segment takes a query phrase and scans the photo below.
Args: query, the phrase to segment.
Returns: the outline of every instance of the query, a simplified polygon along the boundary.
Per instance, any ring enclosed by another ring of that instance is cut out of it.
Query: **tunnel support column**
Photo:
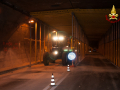
[[[44,26],[44,54],[45,52],[45,24]]]
[[[40,64],[41,62],[41,22],[40,24]]]
[[[118,22],[116,22],[116,64],[118,67]]]
[[[30,68],[31,66],[31,22],[30,24]]]
[[[71,43],[71,47],[76,54],[76,57],[74,65],[75,64],[77,64],[79,60],[78,61],[79,54],[78,50],[79,51],[78,45],[80,41],[79,32],[79,28],[80,30],[79,26],[80,26],[76,17],[72,11],[72,36]],[[72,64],[73,66],[73,61],[72,60]]]
[[[74,16],[72,11],[72,35],[71,46],[72,44],[71,49],[73,49],[73,18]],[[72,61],[72,67],[73,65],[73,59]]]
[[[35,22],[35,63],[37,63],[37,54],[36,56],[37,50],[37,22]]]

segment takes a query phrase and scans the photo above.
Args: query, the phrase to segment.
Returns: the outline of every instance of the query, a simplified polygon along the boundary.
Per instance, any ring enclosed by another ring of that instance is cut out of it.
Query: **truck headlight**
[[[64,37],[62,36],[56,37],[58,36],[54,36],[53,39],[55,41],[60,40],[58,41],[63,41],[64,39]]]
[[[54,51],[53,54],[56,55],[58,54],[58,51]]]
[[[62,37],[61,35],[59,38],[60,41],[63,41],[64,39],[63,35]]]
[[[53,39],[55,41],[59,40],[58,39],[58,37],[54,36]]]

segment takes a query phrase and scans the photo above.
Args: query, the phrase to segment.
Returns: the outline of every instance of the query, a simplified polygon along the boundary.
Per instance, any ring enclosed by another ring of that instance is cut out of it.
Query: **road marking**
[[[110,72],[110,76],[112,80],[112,85],[113,83],[114,90],[118,90],[117,87],[115,80],[113,78],[112,74]]]
[[[46,86],[43,90],[53,90],[65,79],[69,74],[68,72],[61,80],[56,83],[56,86],[54,86],[51,88],[50,84]],[[58,80],[57,78],[56,81]]]
[[[48,86],[43,89],[43,90],[47,90],[51,87],[50,84]],[[54,80],[57,81],[59,79]]]
[[[61,80],[56,83],[56,86],[53,87],[49,90],[53,90],[66,78],[69,74],[68,72],[67,75],[64,76]]]

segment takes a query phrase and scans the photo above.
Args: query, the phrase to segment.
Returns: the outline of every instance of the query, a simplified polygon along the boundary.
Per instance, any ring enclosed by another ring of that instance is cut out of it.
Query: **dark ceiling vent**
[[[53,4],[55,5],[51,5],[51,7],[59,7],[61,5],[59,4]]]

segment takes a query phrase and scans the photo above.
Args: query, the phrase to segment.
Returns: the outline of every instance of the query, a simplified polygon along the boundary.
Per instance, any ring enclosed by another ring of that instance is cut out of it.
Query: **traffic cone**
[[[69,65],[68,64],[67,70],[69,73],[70,69]]]
[[[55,82],[53,73],[52,72],[51,81],[51,86],[55,86]]]
[[[73,59],[72,61],[72,65],[69,66],[71,67],[75,67],[74,63],[73,65]]]

